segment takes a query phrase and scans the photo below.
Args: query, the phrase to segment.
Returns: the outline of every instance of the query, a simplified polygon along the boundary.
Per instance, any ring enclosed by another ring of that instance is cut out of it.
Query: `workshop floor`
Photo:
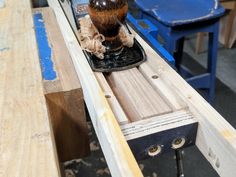
[[[232,125],[236,128],[236,86],[236,49],[235,45],[232,49],[226,49],[220,46],[218,53],[217,78],[216,87],[216,97],[213,105],[218,112]],[[89,122],[90,131],[90,146],[92,152],[90,156],[86,158],[68,162],[65,166],[67,175],[67,177],[92,177],[96,176],[105,177],[109,177],[110,175],[109,170],[106,163],[92,126]],[[174,158],[174,153],[164,154],[157,158],[153,158],[139,162],[140,167],[145,177],[176,177],[176,166]],[[191,147],[184,150],[184,170],[187,177],[219,177],[216,173],[211,167],[210,165],[201,154],[196,147]],[[204,52],[199,55],[194,54],[195,37],[192,36],[186,39],[185,52],[183,58],[183,63],[197,73],[204,71],[204,68],[207,54],[208,53]]]

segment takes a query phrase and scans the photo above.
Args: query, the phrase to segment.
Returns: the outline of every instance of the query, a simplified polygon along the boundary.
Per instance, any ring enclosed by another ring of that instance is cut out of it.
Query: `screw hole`
[[[157,75],[153,75],[152,78],[153,79],[158,79],[159,77]]]
[[[105,95],[105,98],[111,98],[111,95]]]
[[[173,140],[172,144],[172,148],[174,149],[178,149],[184,146],[185,142],[186,142],[185,138],[177,138]]]
[[[158,155],[161,151],[162,150],[161,147],[162,146],[157,145],[149,147],[148,151],[148,155],[152,157]]]

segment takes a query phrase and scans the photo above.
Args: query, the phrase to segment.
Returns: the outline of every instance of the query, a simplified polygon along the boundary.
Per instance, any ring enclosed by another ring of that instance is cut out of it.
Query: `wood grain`
[[[127,70],[118,72],[114,72],[107,77],[110,85],[113,90],[119,101],[129,118],[133,121],[135,121],[148,118],[173,111],[171,109],[162,97],[157,93],[143,76],[138,70],[137,68]]]
[[[112,176],[115,177],[139,177],[143,176],[135,159],[121,131],[118,123],[114,115],[96,78],[87,61],[72,29],[70,26],[68,21],[58,1],[56,0],[48,0],[49,5],[54,10],[59,25],[69,52],[71,56],[78,76],[79,76],[81,84],[83,89],[84,97],[93,125],[102,148],[105,157]]]
[[[101,73],[96,72],[94,73],[98,81],[104,92],[106,99],[107,97],[108,102],[111,107],[112,110],[120,125],[126,124],[130,122],[127,116],[124,112],[124,111],[121,106],[114,94],[112,90],[106,80],[103,74]]]
[[[0,73],[0,176],[27,176],[42,177],[49,176],[57,177],[61,176],[59,170],[58,160],[54,143],[54,139],[49,120],[43,90],[40,67],[33,25],[32,13],[30,0],[15,1],[11,0],[5,0],[5,8],[0,9],[0,64],[1,68]]]
[[[35,13],[42,12],[45,24],[48,39],[53,52],[52,60],[54,64],[55,69],[57,73],[57,77],[54,81],[48,80],[43,80],[44,86],[44,91],[46,95],[46,99],[54,132],[57,149],[60,162],[64,162],[70,160],[87,156],[90,152],[89,146],[88,131],[86,120],[84,102],[82,89],[79,80],[77,76],[70,56],[61,33],[54,14],[52,9],[48,8],[43,8],[39,9],[34,9]]]
[[[187,104],[178,96],[174,90],[169,87],[160,79],[159,78],[158,74],[155,72],[153,70],[148,64],[144,63],[143,64],[139,66],[139,70],[143,75],[149,82],[158,92],[166,102],[171,108],[173,111],[177,111],[182,109],[186,109],[187,108]]]

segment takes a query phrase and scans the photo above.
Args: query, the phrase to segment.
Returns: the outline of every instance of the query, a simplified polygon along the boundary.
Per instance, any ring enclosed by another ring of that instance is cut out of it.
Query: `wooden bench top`
[[[0,73],[0,154],[0,176],[10,176],[59,177],[60,175],[58,160],[55,148],[54,139],[46,106],[46,102],[44,96],[41,73],[33,24],[31,4],[30,0],[15,1],[11,0],[5,0],[5,7],[0,9],[0,64],[1,68]]]

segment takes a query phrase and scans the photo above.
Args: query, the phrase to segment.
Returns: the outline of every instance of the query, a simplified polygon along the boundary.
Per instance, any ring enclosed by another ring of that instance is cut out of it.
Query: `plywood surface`
[[[1,68],[0,73],[0,176],[29,176],[40,177],[51,176],[56,177],[60,176],[57,156],[55,151],[54,142],[54,138],[50,126],[43,90],[40,67],[32,18],[31,4],[30,0],[15,1],[11,0],[6,0],[4,9],[0,9],[0,64]]]
[[[114,72],[107,77],[110,84],[116,94],[116,95],[128,116],[132,121],[135,121],[148,118],[162,114],[166,113],[171,112],[171,109],[165,101],[152,87],[145,79],[142,75],[137,68],[127,70],[118,72]]]

